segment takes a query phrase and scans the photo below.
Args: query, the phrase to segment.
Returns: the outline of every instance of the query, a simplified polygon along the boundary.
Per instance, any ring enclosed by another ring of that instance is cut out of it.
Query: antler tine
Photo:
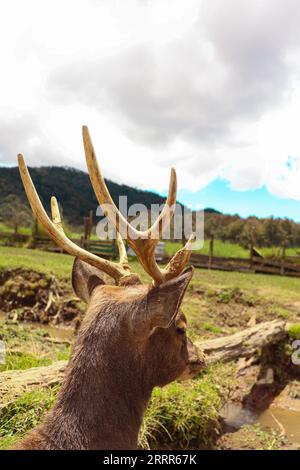
[[[119,254],[120,263],[121,263],[124,265],[128,265],[128,259],[125,245],[121,236],[118,231],[117,233],[117,242]]]
[[[120,263],[115,263],[101,258],[81,248],[70,240],[66,236],[62,227],[61,219],[56,198],[52,196],[51,201],[52,222],[49,218],[40,200],[28,171],[23,155],[19,153],[18,158],[19,169],[22,181],[30,204],[33,212],[38,221],[40,222],[50,237],[55,241],[57,245],[61,247],[70,254],[82,260],[103,271],[112,277],[118,282],[123,277],[131,274],[129,267],[122,252],[120,253],[121,257]]]
[[[64,233],[63,226],[62,228],[62,223],[59,209],[56,197],[52,195],[51,200],[51,208],[52,220],[53,224],[57,227],[57,229]]]
[[[186,266],[189,261],[191,254],[192,247],[191,246],[195,238],[193,233],[189,238],[187,242],[184,247],[177,251],[163,271],[165,280],[171,279],[179,275],[182,271],[184,266]]]
[[[130,225],[115,205],[109,192],[99,167],[93,145],[87,127],[83,125],[82,133],[83,131],[83,140],[86,159],[89,174],[92,185],[97,198],[102,208],[104,213],[115,227],[117,231],[126,239],[126,233],[129,237],[129,231],[133,239],[134,238],[139,238],[139,232]]]
[[[171,168],[168,196],[165,203],[163,209],[158,217],[151,227],[146,230],[143,234],[144,236],[146,232],[148,236],[152,237],[154,234],[154,238],[157,242],[161,239],[163,232],[164,228],[167,228],[171,221],[173,217],[175,211],[177,190],[177,179],[176,172],[175,168]]]
[[[171,169],[169,189],[168,196],[164,207],[158,218],[151,227],[144,231],[140,231],[131,226],[116,206],[109,192],[99,166],[87,125],[82,127],[83,139],[86,160],[89,174],[93,188],[99,202],[102,207],[105,214],[118,231],[124,236],[127,234],[128,243],[134,245],[133,240],[135,241],[141,238],[147,239],[151,234],[157,235],[158,228],[158,235],[154,238],[157,244],[164,228],[164,222],[170,223],[172,217],[175,209],[177,189],[177,183],[176,172],[174,168]]]
[[[160,269],[155,260],[155,249],[162,234],[163,230],[170,222],[175,210],[176,201],[177,183],[175,168],[171,168],[171,172],[168,196],[164,207],[160,215],[150,228],[144,231],[140,231],[132,227],[116,206],[108,190],[98,164],[93,145],[87,127],[83,125],[83,140],[88,170],[93,188],[97,198],[105,214],[110,221],[116,228],[127,240],[129,244],[136,253],[141,263],[146,271],[154,280],[157,285],[170,278],[180,274],[187,262],[190,256],[190,242],[173,257],[168,265],[164,270]]]

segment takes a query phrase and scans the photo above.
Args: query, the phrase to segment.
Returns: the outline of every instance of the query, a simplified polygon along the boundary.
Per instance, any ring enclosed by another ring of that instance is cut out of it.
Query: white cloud
[[[162,190],[167,186],[169,167],[174,164],[178,170],[180,188],[197,191],[218,176],[227,178],[234,189],[244,190],[265,185],[275,194],[300,200],[299,169],[296,163],[300,157],[298,126],[300,114],[299,71],[300,35],[299,31],[300,5],[297,0],[227,0],[177,1],[159,0],[125,0],[114,2],[103,0],[46,0],[42,2],[35,0],[11,0],[0,7],[0,54],[1,58],[0,93],[0,162],[13,164],[17,152],[22,151],[31,165],[62,164],[85,168],[80,132],[81,124],[88,124],[106,176],[125,183]],[[285,166],[290,155],[294,158],[290,167]]]

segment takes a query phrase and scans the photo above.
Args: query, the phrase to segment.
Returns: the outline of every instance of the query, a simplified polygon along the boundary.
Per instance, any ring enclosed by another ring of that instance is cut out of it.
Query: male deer
[[[129,224],[113,203],[99,168],[87,127],[83,127],[84,148],[92,186],[108,218],[116,224],[120,261],[116,263],[103,259],[84,250],[68,239],[64,233],[56,199],[51,198],[52,222],[47,215],[36,192],[22,155],[18,156],[20,173],[31,207],[36,217],[53,240],[67,252],[75,257],[72,276],[72,283],[76,294],[89,304],[74,345],[64,381],[55,406],[48,414],[41,425],[29,433],[15,448],[20,449],[133,449],[137,447],[138,434],[151,393],[155,386],[163,386],[177,379],[194,377],[205,365],[204,356],[186,336],[186,319],[180,310],[182,300],[193,273],[192,267],[182,273],[190,255],[190,242],[175,254],[165,269],[161,269],[156,263],[154,253],[159,237],[150,237],[154,234],[161,235],[163,225],[171,215],[176,201],[176,173],[172,170],[168,197],[164,208],[154,225],[145,232],[139,232]],[[119,232],[126,233],[127,242],[135,251],[144,269],[153,279],[153,285],[142,285],[138,275],[131,272],[128,262],[125,247]],[[105,285],[102,272],[111,276],[117,285]]]

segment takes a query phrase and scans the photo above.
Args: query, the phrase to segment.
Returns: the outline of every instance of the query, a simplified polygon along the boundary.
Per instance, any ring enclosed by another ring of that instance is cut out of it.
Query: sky
[[[17,152],[22,152],[30,166],[63,165],[86,170],[81,135],[81,125],[88,125],[104,175],[117,182],[165,193],[168,183],[170,166],[175,166],[178,176],[179,200],[192,207],[210,206],[228,213],[287,216],[300,221],[300,86],[300,2],[295,0],[138,0],[12,0],[0,3],[0,165],[15,165]]]

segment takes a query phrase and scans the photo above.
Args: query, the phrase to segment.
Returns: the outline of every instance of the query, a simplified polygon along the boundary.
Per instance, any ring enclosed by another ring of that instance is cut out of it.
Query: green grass
[[[0,416],[0,450],[7,449],[17,442],[17,440],[21,439],[26,432],[38,425],[46,412],[48,410],[52,407],[55,401],[59,387],[57,387],[46,389],[38,389],[25,394],[8,407]]]
[[[10,227],[5,224],[1,222],[0,223],[0,232],[14,233],[14,228],[12,227]],[[18,232],[18,233],[26,235],[29,235],[33,232],[32,231],[31,227],[19,227]]]
[[[210,323],[207,323],[203,324],[203,329],[210,332],[217,334],[221,333],[222,331],[223,330],[219,327]]]
[[[49,274],[53,274],[59,278],[70,278],[73,261],[73,257],[64,254],[54,253],[50,253],[43,251],[23,248],[7,247],[0,246],[0,268],[11,268],[22,267]]]
[[[263,247],[259,249],[259,250],[263,256],[268,257],[281,257],[282,253],[282,248],[280,247]],[[300,247],[288,247],[285,252],[286,256],[300,256]]]
[[[139,443],[142,448],[152,448],[164,446],[178,448],[183,448],[200,445],[207,448],[212,447],[219,425],[218,413],[232,386],[232,366],[217,365],[210,368],[197,379],[183,383],[175,382],[163,388],[155,388],[140,434]],[[25,394],[5,409],[0,416],[0,449],[7,449],[22,438],[24,434],[40,423],[46,413],[55,403],[59,387],[55,387],[46,389],[38,389]]]
[[[48,335],[47,330],[43,328],[37,328],[27,324],[7,325],[4,321],[0,321],[0,340],[4,341],[6,350],[5,364],[0,364],[0,372],[15,369],[27,369],[33,367],[44,366],[49,365],[53,362],[59,360],[68,360],[70,352],[70,346],[66,344],[58,344],[49,342],[45,339]]]
[[[146,412],[140,433],[139,442],[141,448],[200,448],[208,448],[213,447],[214,440],[220,427],[219,418],[219,409],[224,403],[233,386],[231,365],[216,365],[209,368],[199,378],[186,382],[175,382],[163,388],[156,388],[153,392],[149,407]]]
[[[230,257],[243,258],[247,259],[250,255],[249,249],[243,247],[235,243],[228,242],[224,242],[218,239],[214,240],[214,248],[213,252],[214,256],[219,257]],[[282,247],[262,247],[257,249],[263,256],[268,257],[281,257],[282,251]],[[174,254],[178,249],[182,247],[182,244],[178,242],[170,242],[166,241],[165,244],[167,254],[170,255]],[[300,256],[300,247],[291,247],[286,249],[286,256]],[[209,240],[205,240],[203,248],[194,251],[198,253],[205,255],[209,255]]]
[[[249,315],[259,306],[269,319],[276,317],[287,319],[293,311],[299,312],[300,279],[260,274],[214,271],[196,269],[183,305],[183,309],[193,327],[192,336],[220,334],[228,332],[228,326],[219,324],[219,310],[226,319],[235,307],[238,317]],[[221,365],[210,369],[200,377],[193,381],[185,384],[175,383],[164,388],[155,390],[140,436],[140,442],[143,447],[186,447],[196,445],[207,448],[213,445],[214,434],[218,426],[218,411],[232,382],[232,371],[229,366]],[[24,325],[6,325],[0,321],[0,338],[8,344],[8,360],[6,369],[27,368],[33,365],[43,365],[59,359],[67,359],[70,350],[67,346],[48,344],[45,340],[45,330]],[[29,429],[37,424],[47,410],[54,402],[57,389],[39,390],[25,395],[12,405],[0,418],[0,439],[2,448],[6,448],[19,438]],[[70,278],[71,269],[73,260],[71,256],[24,249],[0,247],[0,268],[22,267],[53,274],[60,278]],[[145,282],[149,278],[136,260],[131,260],[132,269],[139,273]],[[300,333],[300,328],[298,324],[290,329],[290,337],[297,338]]]
[[[281,302],[299,302],[300,279],[274,275],[231,272],[215,271],[217,270],[196,269],[191,284],[192,287],[200,287],[213,292],[217,289],[221,288],[224,296],[231,295],[238,290],[242,291],[245,296],[255,299],[262,296],[266,300]],[[60,278],[66,278],[70,279],[73,261],[73,257],[63,254],[50,253],[38,250],[32,250],[23,248],[5,247],[0,247],[0,268],[19,267],[23,267],[42,272],[53,274]],[[130,262],[134,271],[138,272],[144,281],[149,280],[149,277],[144,271],[139,263],[135,260],[131,260]]]
[[[216,239],[214,242],[214,256],[227,257],[249,258],[249,250],[246,249],[237,244],[226,242]],[[178,242],[168,242],[168,240],[165,244],[166,251],[168,255],[174,254],[178,249],[182,247],[182,244]],[[209,240],[205,240],[203,248],[195,251],[195,253],[199,253],[205,255],[209,255]]]
[[[45,366],[50,365],[52,361],[49,357],[36,357],[35,355],[25,352],[7,352],[5,358],[5,364],[0,366],[0,372],[7,370],[18,369],[24,370],[33,367]]]
[[[290,311],[286,308],[279,306],[272,306],[270,309],[270,313],[271,315],[275,315],[283,319],[288,319],[290,315]]]
[[[294,324],[290,326],[288,330],[288,334],[291,339],[300,339],[300,324]]]
[[[196,269],[192,281],[192,285],[205,287],[208,290],[214,288],[225,288],[225,287],[233,289],[238,288],[244,292],[253,295],[255,299],[259,296],[263,297],[267,300],[288,301],[299,301],[300,279],[276,275],[258,274],[251,273],[229,272],[218,271],[214,270]]]

